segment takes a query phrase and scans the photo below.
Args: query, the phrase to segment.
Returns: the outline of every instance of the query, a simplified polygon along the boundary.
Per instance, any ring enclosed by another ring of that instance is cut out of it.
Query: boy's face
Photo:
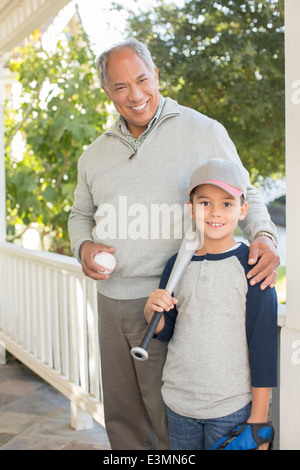
[[[233,240],[233,234],[239,220],[244,219],[247,211],[247,203],[241,204],[241,198],[232,196],[227,192],[221,188],[210,184],[203,184],[194,189],[192,203],[189,203],[190,209],[190,216],[196,220],[196,225],[201,232],[204,231],[204,236],[205,240],[218,240],[226,243]]]

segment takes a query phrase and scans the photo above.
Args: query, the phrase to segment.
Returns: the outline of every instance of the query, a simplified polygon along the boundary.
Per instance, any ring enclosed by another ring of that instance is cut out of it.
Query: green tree
[[[35,33],[23,46],[14,50],[8,65],[22,86],[19,106],[15,110],[11,103],[7,103],[5,116],[6,134],[7,227],[7,240],[13,241],[29,228],[38,225],[42,241],[46,234],[51,241],[49,250],[70,255],[69,239],[67,228],[67,222],[72,202],[77,179],[77,161],[85,146],[90,144],[96,137],[103,133],[108,114],[105,107],[106,98],[100,87],[94,64],[95,58],[90,48],[88,39],[84,33],[77,37],[66,36],[58,42],[55,51],[49,52],[43,48],[40,33]],[[17,132],[22,133],[26,145],[22,159],[16,160],[12,153],[12,141]],[[16,226],[22,226],[21,230],[17,231]]]
[[[130,13],[127,34],[147,43],[159,70],[162,94],[172,97],[182,104],[195,109],[221,122],[227,129],[236,146],[244,164],[250,172],[254,183],[260,177],[284,175],[285,166],[284,137],[284,39],[283,0],[186,0],[184,6],[161,2],[149,12]]]

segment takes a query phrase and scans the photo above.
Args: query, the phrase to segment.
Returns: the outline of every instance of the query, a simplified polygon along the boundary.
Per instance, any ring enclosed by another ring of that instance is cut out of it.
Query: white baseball
[[[105,271],[98,271],[99,273],[104,274],[111,274],[114,270],[116,266],[116,260],[113,254],[106,252],[99,252],[94,258],[95,262],[105,268]]]

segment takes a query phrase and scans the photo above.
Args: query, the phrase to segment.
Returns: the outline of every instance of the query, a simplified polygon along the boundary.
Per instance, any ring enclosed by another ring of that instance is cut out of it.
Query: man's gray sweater
[[[116,251],[117,267],[109,280],[99,281],[97,287],[102,294],[115,299],[130,299],[147,297],[151,291],[157,288],[164,265],[171,255],[178,251],[185,225],[184,221],[187,216],[185,206],[187,199],[186,193],[193,170],[212,157],[228,159],[242,165],[234,145],[222,125],[198,112],[180,105],[167,97],[162,113],[135,154],[132,148],[119,128],[119,118],[110,129],[93,142],[82,154],[78,163],[78,184],[75,192],[74,203],[69,220],[69,231],[73,253],[80,262],[79,252],[81,244],[86,240],[115,247]],[[275,228],[259,193],[251,184],[249,179],[247,192],[248,210],[247,215],[241,226],[245,236],[250,242],[259,231],[266,231],[277,237]]]

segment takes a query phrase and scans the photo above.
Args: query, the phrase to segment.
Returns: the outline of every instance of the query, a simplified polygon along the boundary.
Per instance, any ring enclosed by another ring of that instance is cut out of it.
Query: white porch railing
[[[51,253],[26,250],[9,243],[0,243],[0,345],[69,399],[71,403],[71,425],[76,429],[85,429],[92,426],[92,418],[104,426],[101,390],[98,335],[96,283],[84,276],[77,261],[70,257]]]

